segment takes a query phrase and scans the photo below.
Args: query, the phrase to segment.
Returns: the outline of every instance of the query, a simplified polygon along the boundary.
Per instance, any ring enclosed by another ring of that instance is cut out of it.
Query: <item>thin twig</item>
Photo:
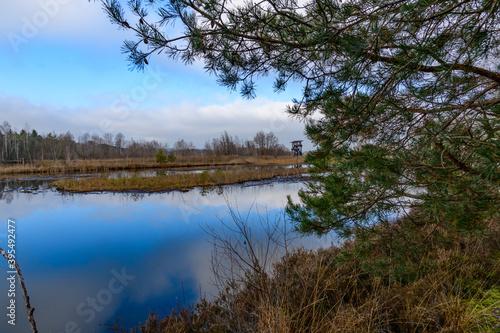
[[[23,277],[22,276],[21,271],[16,261],[15,260],[11,260],[6,252],[1,248],[0,247],[0,252],[9,262],[9,263],[13,265],[17,273],[19,282],[22,290],[23,296],[25,303],[29,321],[31,326],[32,333],[38,333],[36,326],[36,325],[33,314],[34,310],[31,306],[29,301],[29,297],[27,293]]]

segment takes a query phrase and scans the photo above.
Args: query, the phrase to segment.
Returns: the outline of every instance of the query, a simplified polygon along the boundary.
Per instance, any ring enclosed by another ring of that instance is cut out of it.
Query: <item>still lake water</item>
[[[123,317],[126,328],[144,321],[150,311],[165,314],[178,304],[193,303],[203,294],[209,299],[216,289],[210,284],[211,274],[209,263],[212,247],[208,236],[202,227],[220,228],[221,222],[231,224],[228,204],[253,221],[258,219],[257,214],[279,215],[286,203],[287,194],[297,201],[297,192],[304,185],[298,182],[255,184],[222,187],[208,192],[200,189],[151,194],[98,193],[84,194],[61,194],[36,181],[1,183],[0,202],[0,247],[7,251],[8,219],[15,220],[16,258],[21,268],[29,294],[39,332],[106,332],[102,324],[110,324],[119,317]],[[24,333],[30,330],[19,283],[16,288],[16,326],[8,325],[7,308],[9,302],[8,263],[1,257],[0,306],[0,333]],[[295,246],[315,247],[328,244],[334,240],[309,238],[296,241]],[[40,186],[38,190],[28,188],[34,185]]]

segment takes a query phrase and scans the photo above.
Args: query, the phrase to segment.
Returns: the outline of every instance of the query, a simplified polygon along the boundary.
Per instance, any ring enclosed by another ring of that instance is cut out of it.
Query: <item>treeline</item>
[[[172,151],[177,156],[192,156],[196,155],[217,156],[231,155],[248,156],[278,156],[289,155],[290,151],[284,145],[279,143],[278,138],[271,132],[267,134],[260,130],[254,138],[242,141],[237,136],[233,137],[224,131],[219,138],[215,138],[206,142],[204,149],[197,149],[193,143],[181,139],[174,143],[173,148],[170,149],[167,143],[163,144],[155,140],[151,141],[128,139],[121,133],[116,134],[106,133],[102,135],[85,133],[81,136],[75,137],[72,133],[68,132],[61,134],[52,133],[41,135],[34,129],[26,126],[19,132],[13,129],[6,120],[0,127],[0,158],[3,163],[29,163],[34,161],[53,160],[96,159],[125,158],[154,158],[159,149],[166,151]]]
[[[279,143],[278,139],[273,132],[265,133],[263,131],[259,131],[253,138],[254,139],[241,140],[236,135],[234,138],[225,131],[224,131],[219,138],[215,138],[205,143],[204,149],[205,153],[215,156],[233,155],[246,156],[279,156],[290,155],[290,150],[284,145]]]

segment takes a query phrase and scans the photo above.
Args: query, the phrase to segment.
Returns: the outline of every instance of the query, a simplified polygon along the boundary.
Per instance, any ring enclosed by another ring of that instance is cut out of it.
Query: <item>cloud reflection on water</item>
[[[5,247],[6,237],[1,236],[1,231],[7,229],[6,222],[8,218],[16,219],[17,257],[23,271],[39,330],[43,332],[64,332],[66,323],[74,322],[84,332],[104,331],[99,323],[110,323],[118,317],[123,315],[126,324],[131,325],[145,320],[149,311],[155,310],[163,315],[179,302],[194,302],[200,295],[200,291],[208,296],[215,293],[214,287],[210,285],[209,259],[212,247],[206,234],[200,226],[210,226],[218,230],[221,219],[230,224],[228,204],[244,213],[252,209],[250,219],[257,219],[257,212],[275,214],[282,210],[288,194],[296,198],[301,183],[276,183],[271,185],[251,186],[226,186],[223,191],[202,192],[199,188],[190,191],[142,195],[107,193],[69,195],[48,191],[37,194],[13,193],[17,197],[10,204],[0,201],[0,246]],[[0,320],[0,331],[17,333],[29,330],[22,298],[17,297],[18,324],[15,328]],[[113,294],[106,290],[113,276],[112,270],[119,271],[123,270],[135,278],[118,293]],[[89,300],[98,299],[99,294],[106,305],[96,304],[95,317],[91,320]],[[8,302],[5,291],[8,283],[0,282],[0,305]],[[6,271],[6,261],[1,266]],[[105,296],[113,298],[109,303]]]

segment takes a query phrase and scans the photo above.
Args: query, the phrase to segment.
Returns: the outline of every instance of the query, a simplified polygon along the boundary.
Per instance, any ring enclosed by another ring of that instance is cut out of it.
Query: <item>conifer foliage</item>
[[[446,1],[412,0],[330,0],[320,1],[272,0],[237,2],[214,0],[128,1],[128,9],[115,0],[105,0],[103,6],[111,20],[122,28],[135,31],[137,38],[123,45],[133,68],[144,69],[153,54],[162,53],[189,63],[201,58],[207,71],[217,76],[219,83],[231,89],[238,89],[244,97],[256,96],[255,81],[261,76],[274,75],[276,92],[285,89],[291,80],[303,83],[303,90],[288,110],[290,114],[307,119],[313,113],[319,114],[307,125],[307,134],[317,147],[308,155],[307,162],[313,165],[312,180],[300,194],[300,203],[289,202],[288,212],[303,232],[324,233],[333,230],[345,237],[397,219],[417,210],[425,223],[455,230],[480,230],[500,212],[500,46],[500,3],[495,0],[454,0]],[[181,21],[185,32],[170,36],[164,31],[169,24]]]

